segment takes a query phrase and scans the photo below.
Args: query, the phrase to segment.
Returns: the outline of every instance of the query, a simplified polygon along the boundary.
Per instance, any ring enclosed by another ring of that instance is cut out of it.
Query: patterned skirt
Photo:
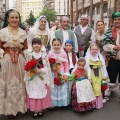
[[[72,101],[71,102],[73,111],[74,110],[80,112],[90,110],[94,108],[95,108],[96,104],[96,101],[94,100],[90,102],[78,103],[77,100],[77,95],[76,86],[76,82],[75,82],[72,87],[72,93],[71,91],[72,97]]]

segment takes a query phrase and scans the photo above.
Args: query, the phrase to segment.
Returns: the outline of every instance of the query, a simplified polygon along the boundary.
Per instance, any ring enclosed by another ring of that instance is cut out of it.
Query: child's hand
[[[33,71],[37,74],[41,72],[41,70],[37,68]]]
[[[52,69],[53,72],[56,72],[57,70],[56,66],[53,66]]]
[[[107,84],[108,82],[108,78],[103,78],[103,79]]]
[[[62,75],[62,79],[66,81],[68,80],[68,76],[64,75]]]
[[[90,82],[92,85],[92,80],[90,79],[88,79]]]

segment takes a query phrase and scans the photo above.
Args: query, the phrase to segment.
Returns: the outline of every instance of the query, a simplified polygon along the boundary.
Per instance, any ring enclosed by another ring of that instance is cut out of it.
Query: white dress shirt
[[[92,42],[95,42],[96,41],[95,37],[95,33],[91,27],[92,31],[92,33],[90,38]],[[80,24],[81,33],[83,34],[86,30],[88,27],[88,25],[84,27],[83,28]]]
[[[62,28],[63,38],[63,46],[62,47],[66,46],[65,45],[66,40],[70,40],[69,39],[68,31],[67,30],[63,30]],[[74,34],[75,47],[75,52],[78,52],[78,45],[76,35]],[[54,32],[51,37],[51,44],[52,46],[52,41],[55,37],[55,32]]]

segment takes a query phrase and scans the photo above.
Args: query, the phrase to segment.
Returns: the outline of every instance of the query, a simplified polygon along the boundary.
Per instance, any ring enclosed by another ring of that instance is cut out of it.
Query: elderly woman
[[[28,39],[29,49],[31,50],[32,49],[31,46],[31,42],[34,37],[39,36],[42,41],[42,44],[47,48],[45,49],[49,50],[49,47],[50,35],[51,37],[50,32],[47,19],[45,16],[40,16],[37,20],[34,25],[31,29],[28,34]]]

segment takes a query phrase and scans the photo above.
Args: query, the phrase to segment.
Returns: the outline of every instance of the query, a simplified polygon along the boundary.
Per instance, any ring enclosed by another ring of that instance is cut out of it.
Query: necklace
[[[15,46],[17,41],[18,41],[19,32],[19,28],[18,27],[16,31],[13,31],[8,25],[8,30],[11,37],[11,39],[13,43],[14,47]]]

